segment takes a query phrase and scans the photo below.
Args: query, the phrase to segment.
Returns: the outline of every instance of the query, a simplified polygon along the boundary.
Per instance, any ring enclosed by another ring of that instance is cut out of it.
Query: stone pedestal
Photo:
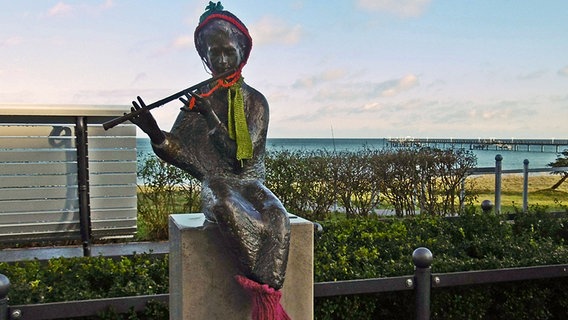
[[[246,293],[234,280],[234,276],[237,272],[236,264],[225,248],[217,225],[206,221],[203,214],[175,214],[170,216],[169,228],[170,244],[169,266],[170,296],[169,307],[171,320],[201,320],[220,319],[251,320],[250,301]],[[290,214],[291,230],[291,239],[289,257],[285,282],[282,291],[282,305],[292,319],[305,320],[313,319],[313,226],[311,222]]]

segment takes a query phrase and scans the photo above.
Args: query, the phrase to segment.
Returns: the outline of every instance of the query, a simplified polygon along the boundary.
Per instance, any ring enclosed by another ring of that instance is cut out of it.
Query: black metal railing
[[[323,297],[414,290],[415,296],[415,319],[420,320],[430,319],[430,293],[433,288],[438,288],[470,285],[557,278],[568,276],[568,264],[501,269],[447,273],[431,273],[431,267],[433,256],[429,249],[421,247],[415,250],[412,255],[415,266],[415,271],[414,275],[384,278],[351,280],[314,283],[314,298]],[[165,294],[77,301],[24,305],[9,306],[7,296],[9,289],[10,283],[8,278],[0,274],[0,320],[32,320],[53,319],[67,317],[75,317],[94,316],[110,308],[119,313],[124,313],[134,311],[143,311],[148,302],[153,301],[168,303],[169,294]]]

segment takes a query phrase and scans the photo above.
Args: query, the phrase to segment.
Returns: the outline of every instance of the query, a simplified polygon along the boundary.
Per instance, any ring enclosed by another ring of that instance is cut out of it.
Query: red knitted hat
[[[205,11],[200,18],[200,21],[194,32],[194,40],[196,48],[201,58],[205,59],[207,53],[203,47],[198,44],[199,33],[203,28],[205,26],[212,21],[218,19],[226,21],[230,23],[238,29],[245,37],[244,52],[243,60],[240,67],[242,68],[247,61],[252,47],[252,39],[246,26],[235,15],[228,11],[223,10],[223,7],[220,2],[214,3],[210,1]]]

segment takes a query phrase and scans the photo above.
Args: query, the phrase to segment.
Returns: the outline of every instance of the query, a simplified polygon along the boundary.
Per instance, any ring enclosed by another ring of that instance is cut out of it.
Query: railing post
[[[523,212],[526,213],[528,212],[528,189],[529,169],[529,161],[530,160],[526,159],[523,162],[524,166],[523,167],[524,180],[523,181]]]
[[[502,163],[503,157],[499,154],[498,153],[495,157],[496,162],[495,165],[495,213],[500,215],[501,211],[501,183],[502,167]]]
[[[466,197],[465,191],[465,187],[466,179],[465,177],[461,179],[460,186],[461,189],[460,190],[459,200],[460,206],[460,213],[464,213],[465,211],[465,195]]]
[[[76,141],[78,168],[78,188],[80,228],[81,238],[83,246],[83,256],[91,256],[91,223],[89,177],[88,141],[87,128],[87,122],[85,117],[79,116],[76,119]]]
[[[0,320],[7,320],[9,319],[8,308],[8,300],[7,295],[9,290],[10,284],[9,278],[2,274],[0,274]]]
[[[433,256],[430,250],[424,247],[420,247],[413,251],[412,257],[415,267],[414,284],[415,282],[415,308],[416,320],[430,320],[430,302],[431,280],[431,265],[433,260]]]

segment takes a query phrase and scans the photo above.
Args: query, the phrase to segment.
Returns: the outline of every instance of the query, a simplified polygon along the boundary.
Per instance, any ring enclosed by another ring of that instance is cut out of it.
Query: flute
[[[192,86],[170,96],[157,101],[144,107],[103,123],[103,128],[107,130],[135,117],[145,110],[150,110],[154,108],[158,107],[186,95],[192,95],[194,91],[210,83],[224,78],[233,74],[237,70],[228,70],[209,79]]]

